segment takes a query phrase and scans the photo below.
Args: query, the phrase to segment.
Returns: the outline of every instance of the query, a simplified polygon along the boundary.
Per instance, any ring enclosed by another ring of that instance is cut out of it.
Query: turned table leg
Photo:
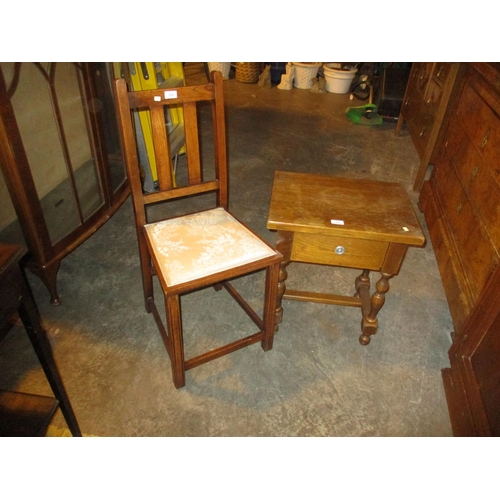
[[[376,333],[378,328],[378,322],[376,317],[385,302],[385,295],[389,289],[389,279],[393,277],[393,275],[381,272],[381,277],[376,284],[376,289],[371,298],[370,310],[367,315],[363,315],[362,324],[362,333],[359,338],[360,343],[363,345],[367,345],[370,341],[370,337]]]
[[[355,292],[354,297],[357,297],[361,299],[361,304],[362,316],[364,317],[368,315],[370,311],[371,306],[370,297],[370,289],[371,285],[370,278],[370,271],[366,269],[357,277],[355,281]]]
[[[385,302],[385,295],[389,289],[389,280],[394,276],[398,274],[407,251],[408,246],[398,243],[390,243],[385,256],[384,261],[380,270],[381,277],[376,284],[376,290],[371,297],[370,301],[363,301],[363,316],[361,329],[362,333],[359,338],[360,344],[367,345],[370,341],[370,337],[376,333],[378,328],[378,322],[376,317]],[[364,291],[364,287],[359,287],[359,291]]]
[[[362,274],[357,277],[355,281],[355,291],[356,289],[354,296],[356,297],[360,297],[362,293],[362,288],[366,288],[370,289],[370,279],[369,275],[370,271],[365,269],[366,270],[363,270]]]
[[[279,330],[279,325],[282,321],[283,315],[282,300],[286,287],[285,282],[287,278],[288,274],[286,269],[290,262],[291,251],[293,239],[293,232],[288,232],[278,231],[276,247],[276,250],[283,255],[283,259],[280,265],[277,292],[276,315],[276,323],[275,332]]]

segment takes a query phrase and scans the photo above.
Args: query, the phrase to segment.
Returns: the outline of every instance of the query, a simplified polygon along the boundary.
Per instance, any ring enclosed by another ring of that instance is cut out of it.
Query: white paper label
[[[344,221],[342,220],[338,220],[332,219],[331,222],[332,224],[339,225],[344,225]]]
[[[161,97],[159,96],[154,96],[154,101],[159,101],[157,102],[161,101]]]
[[[164,98],[167,99],[173,99],[177,98],[177,91],[175,90],[164,91]]]

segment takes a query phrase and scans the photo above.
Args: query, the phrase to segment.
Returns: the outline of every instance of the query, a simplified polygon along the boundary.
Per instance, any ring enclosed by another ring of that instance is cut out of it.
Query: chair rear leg
[[[145,304],[146,311],[151,314],[152,308],[150,304],[154,301],[152,277],[150,273],[147,277],[143,273],[143,288]]]
[[[139,247],[140,260],[143,289],[145,304],[146,311],[151,314],[152,310],[150,303],[154,301],[153,283],[152,272],[152,264],[150,256],[148,251],[144,243],[140,242]]]
[[[185,375],[184,350],[180,304],[180,299],[178,295],[175,295],[166,297],[165,304],[167,319],[167,325],[170,341],[170,356],[172,371],[172,375],[174,384],[177,389],[185,386]]]
[[[263,350],[266,351],[272,349],[274,337],[276,321],[276,313],[279,273],[280,267],[278,263],[269,266],[266,270],[265,301],[263,318],[264,324],[264,338],[261,343]]]

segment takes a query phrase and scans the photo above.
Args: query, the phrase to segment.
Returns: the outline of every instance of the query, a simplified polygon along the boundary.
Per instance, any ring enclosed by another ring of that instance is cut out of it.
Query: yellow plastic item
[[[156,64],[156,73],[157,83],[159,88],[164,88],[184,86],[185,82],[183,63],[179,62],[161,62]],[[184,124],[183,108],[180,106],[170,106],[170,114],[171,124],[169,128],[169,134],[171,141],[171,148],[175,154],[181,154],[185,153],[185,149],[184,140],[182,140],[182,147],[177,151],[179,145],[177,145],[175,136],[177,128],[182,129],[177,132],[182,132],[182,138],[184,138],[184,131],[183,126],[179,127],[179,126]]]
[[[183,66],[181,62],[162,62],[158,63],[148,62],[135,62],[129,64],[130,79],[133,90],[148,90],[181,86],[185,85]],[[184,120],[183,111],[181,106],[172,106],[170,110],[170,117],[166,116],[172,155],[174,156],[185,152],[184,138]],[[138,112],[140,122],[152,177],[155,183],[158,179],[156,163],[154,152],[150,114],[149,111],[144,110]]]

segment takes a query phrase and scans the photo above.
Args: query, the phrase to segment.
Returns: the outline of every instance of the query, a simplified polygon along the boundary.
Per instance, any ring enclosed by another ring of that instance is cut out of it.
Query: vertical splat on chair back
[[[136,213],[140,224],[146,224],[145,206],[161,201],[210,192],[217,193],[217,206],[228,209],[228,187],[226,137],[222,81],[219,72],[213,72],[210,83],[202,85],[143,91],[127,92],[126,81],[122,79],[116,80],[117,111],[125,140],[123,146],[126,163],[129,167],[129,175]],[[158,191],[143,195],[138,156],[133,123],[127,116],[134,109],[150,109],[150,114],[158,177]],[[188,179],[188,185],[174,189],[175,183],[165,118],[165,106],[179,105],[183,105]],[[215,170],[215,179],[204,182],[202,174],[198,121],[197,102],[208,101],[212,105],[213,135]]]

